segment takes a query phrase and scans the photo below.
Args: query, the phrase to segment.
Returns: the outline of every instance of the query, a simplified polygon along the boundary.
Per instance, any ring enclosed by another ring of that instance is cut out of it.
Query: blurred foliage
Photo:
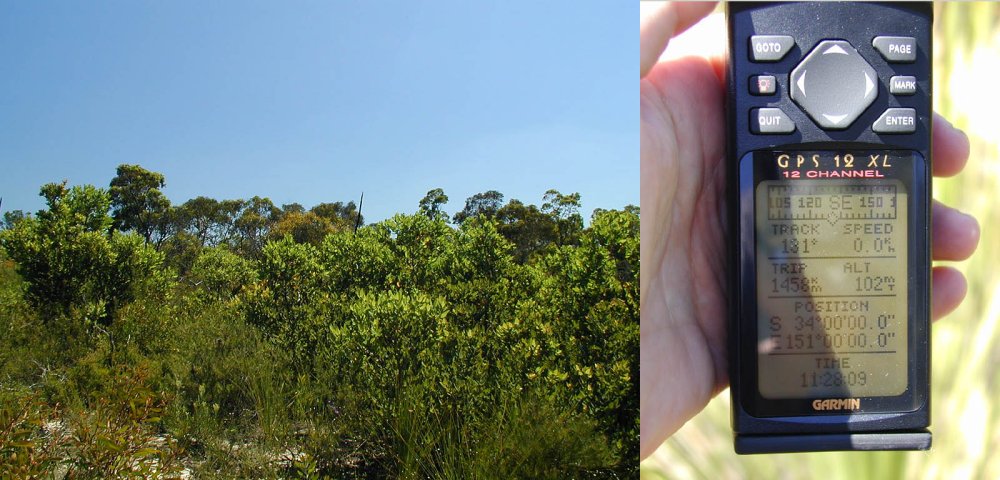
[[[1000,371],[994,368],[1000,361],[1000,277],[996,265],[1000,264],[1000,230],[1000,208],[995,198],[1000,189],[1000,127],[995,118],[1000,109],[1000,97],[988,87],[989,81],[1000,76],[1000,4],[985,2],[947,2],[935,4],[934,60],[935,110],[969,134],[972,149],[968,165],[961,175],[948,179],[934,178],[934,198],[975,216],[983,229],[979,249],[970,261],[952,264],[967,275],[969,293],[959,309],[934,325],[932,343],[932,418],[933,446],[929,452],[821,453],[785,455],[737,456],[733,452],[728,389],[717,396],[703,412],[689,422],[642,464],[641,477],[653,479],[821,478],[830,479],[899,478],[932,479],[973,478],[1000,478],[1000,458],[992,454],[1000,439]]]

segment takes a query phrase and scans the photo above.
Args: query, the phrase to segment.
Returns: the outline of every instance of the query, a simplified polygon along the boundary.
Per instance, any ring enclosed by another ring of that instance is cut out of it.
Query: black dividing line
[[[839,352],[841,351],[829,351],[807,352],[777,352],[767,353],[768,356],[785,355],[821,355],[825,354],[834,355],[844,355],[851,354],[849,355],[864,354],[893,354],[898,352],[893,350],[894,351],[875,351],[871,352],[857,351]]]
[[[768,296],[767,299],[784,299],[807,298],[863,298],[886,297],[897,297],[899,294],[876,294],[862,295],[857,294],[853,295],[808,295]]]
[[[815,259],[884,259],[888,258],[893,259],[898,257],[894,255],[885,255],[881,256],[789,256],[781,257],[777,256],[771,257],[766,257],[770,260],[792,260]]]

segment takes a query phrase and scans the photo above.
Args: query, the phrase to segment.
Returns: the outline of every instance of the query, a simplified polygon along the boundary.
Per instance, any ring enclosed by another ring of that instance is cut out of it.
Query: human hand
[[[729,295],[726,277],[726,240],[724,90],[725,60],[721,53],[655,63],[672,37],[703,19],[714,7],[714,3],[668,3],[640,26],[641,101],[641,221],[640,332],[640,458],[646,457],[728,385],[726,335]],[[935,260],[964,260],[974,252],[979,238],[979,225],[974,218],[935,201],[932,208],[933,236],[932,255]],[[932,165],[934,176],[951,176],[961,171],[969,155],[968,137],[935,114],[932,143]],[[935,320],[954,310],[966,295],[966,280],[955,268],[939,266],[932,271],[932,316]]]

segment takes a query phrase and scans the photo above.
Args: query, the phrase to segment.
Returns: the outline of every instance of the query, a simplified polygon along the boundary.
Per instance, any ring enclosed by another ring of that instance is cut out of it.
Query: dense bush
[[[238,312],[222,302],[205,305],[200,299],[183,308],[182,313],[188,320],[174,329],[173,348],[170,354],[164,356],[165,384],[162,388],[174,394],[177,399],[171,414],[181,436],[203,444],[220,431],[240,432],[241,436],[259,438],[273,436],[290,411],[287,401],[293,380],[288,355],[277,346],[264,340],[260,331],[245,322]]]
[[[19,439],[0,443],[0,470],[35,472],[67,467],[80,476],[133,475],[145,468],[177,473],[182,465],[200,477],[401,478],[596,478],[636,475],[638,437],[638,327],[639,211],[597,210],[585,229],[578,213],[579,196],[547,191],[543,208],[503,200],[497,191],[467,204],[453,227],[441,207],[448,197],[432,189],[419,212],[354,229],[361,217],[351,204],[322,204],[307,213],[301,206],[274,207],[267,198],[218,202],[203,197],[172,208],[156,190],[163,180],[137,167],[128,169],[136,179],[116,183],[120,199],[151,199],[154,211],[117,205],[118,229],[112,227],[106,190],[51,184],[42,189],[49,208],[14,221],[0,235],[0,393],[29,407],[1,411],[0,420],[19,425]],[[64,423],[75,443],[44,446],[48,438],[22,425],[55,419]],[[9,455],[12,442],[32,442],[24,457]]]
[[[245,298],[248,317],[292,352],[307,352],[296,361],[308,361],[320,383],[334,385],[332,402],[362,413],[363,428],[382,439],[381,451],[392,451],[393,425],[405,392],[429,417],[459,410],[464,423],[487,428],[492,407],[523,401],[522,392],[545,388],[573,412],[589,416],[612,439],[621,459],[631,458],[638,433],[638,289],[638,217],[634,212],[606,211],[596,214],[592,228],[581,233],[579,246],[560,246],[532,266],[515,263],[512,244],[499,234],[494,222],[472,218],[456,230],[429,216],[400,216],[362,230],[357,236],[344,232],[328,236],[319,250],[287,240],[267,245],[261,264],[261,280]]]
[[[232,252],[227,247],[208,247],[201,251],[194,261],[188,276],[188,281],[198,288],[199,292],[210,299],[221,300],[232,299],[241,292],[243,288],[256,280],[257,274],[254,264],[250,261]]]
[[[20,220],[12,229],[0,232],[0,244],[14,262],[19,275],[24,278],[26,287],[25,297],[47,322],[78,309],[94,312],[90,320],[105,326],[111,324],[118,309],[142,295],[152,294],[157,290],[162,292],[169,282],[170,274],[162,268],[163,255],[138,236],[109,230],[112,222],[108,212],[111,203],[106,191],[89,186],[68,188],[63,184],[47,184],[41,190],[49,209],[40,211],[36,217]]]
[[[579,248],[563,248],[544,259],[541,266],[547,274],[537,297],[541,303],[541,321],[552,328],[550,340],[558,343],[559,355],[553,356],[549,365],[548,378],[563,383],[569,399],[594,416],[628,458],[638,457],[636,440],[639,426],[638,383],[639,328],[638,319],[639,220],[637,214],[618,211],[603,211],[594,216],[590,230],[583,232]]]
[[[297,244],[288,236],[281,240],[267,244],[258,263],[258,273],[260,281],[248,288],[244,305],[247,321],[258,327],[271,339],[293,356],[297,371],[308,370],[310,359],[314,356],[316,344],[320,341],[320,313],[327,304],[324,299],[331,295],[322,288],[322,268],[316,257],[316,249],[309,244]]]

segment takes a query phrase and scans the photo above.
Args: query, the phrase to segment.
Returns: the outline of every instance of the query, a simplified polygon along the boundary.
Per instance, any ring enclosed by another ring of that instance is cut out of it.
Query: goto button
[[[753,108],[750,113],[750,128],[753,134],[782,134],[794,132],[796,128],[794,123],[783,111],[778,108]]]
[[[750,60],[757,62],[775,62],[779,61],[791,50],[794,45],[794,40],[791,36],[785,35],[754,35],[750,37]]]
[[[888,133],[892,134],[913,133],[916,128],[916,118],[915,109],[911,108],[890,108],[885,111],[873,125],[872,130],[877,133]]]
[[[873,45],[888,62],[895,63],[907,63],[916,61],[916,39],[912,37],[879,36],[874,38]]]

